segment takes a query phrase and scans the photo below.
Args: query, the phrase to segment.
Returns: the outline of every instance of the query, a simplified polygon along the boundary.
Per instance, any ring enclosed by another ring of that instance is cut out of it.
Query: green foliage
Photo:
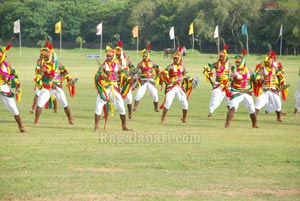
[[[89,43],[99,43],[99,37],[95,34],[97,24],[103,22],[103,40],[107,43],[114,43],[115,38],[114,34],[120,34],[120,38],[126,43],[131,43],[132,39],[132,35],[131,31],[134,26],[139,25],[139,44],[141,48],[146,47],[147,41],[151,41],[152,47],[156,49],[160,49],[173,46],[173,42],[169,37],[169,30],[173,25],[175,29],[176,43],[184,45],[191,49],[192,39],[188,34],[187,35],[190,23],[194,22],[194,36],[196,41],[196,45],[200,48],[201,44],[210,45],[214,44],[217,40],[213,38],[213,32],[216,25],[219,25],[220,39],[226,43],[230,44],[230,51],[236,53],[240,52],[239,43],[246,40],[241,34],[241,25],[247,22],[249,38],[249,46],[256,51],[265,51],[266,44],[271,44],[273,50],[278,45],[278,36],[280,25],[284,25],[284,35],[283,42],[287,50],[290,46],[299,50],[299,42],[293,35],[293,28],[299,26],[300,19],[297,14],[298,6],[290,0],[280,4],[280,9],[276,10],[268,10],[264,8],[262,0],[247,1],[231,0],[227,1],[219,0],[191,0],[187,1],[181,0],[124,0],[120,1],[112,0],[101,1],[97,0],[80,1],[68,0],[64,1],[54,0],[50,1],[38,0],[25,0],[21,1],[14,0],[10,1],[4,1],[0,6],[0,37],[5,41],[11,41],[18,37],[13,32],[13,22],[20,18],[21,22],[22,41],[34,41],[35,43],[42,38],[45,32],[52,36],[55,42],[59,40],[59,35],[54,33],[54,26],[58,21],[62,20],[62,40],[65,42],[74,42],[79,34]]]
[[[82,38],[83,37],[78,36],[75,41],[76,43],[80,45],[80,49],[82,49],[83,44],[87,42]]]

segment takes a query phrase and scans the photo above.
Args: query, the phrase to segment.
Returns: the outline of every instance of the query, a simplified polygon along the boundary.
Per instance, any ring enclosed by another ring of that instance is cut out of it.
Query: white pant
[[[36,87],[35,92],[38,97],[39,95],[41,90]]]
[[[117,109],[118,110],[120,115],[124,115],[126,114],[125,110],[124,103],[123,99],[120,93],[115,90],[112,91],[111,87],[110,87],[106,89],[106,92],[109,98],[109,100],[111,100],[113,104]],[[96,101],[96,105],[95,114],[97,115],[101,115],[103,110],[103,106],[108,102],[101,99],[99,94],[98,93]]]
[[[147,81],[148,82],[146,82],[137,89],[137,91],[135,99],[136,101],[140,101],[143,97],[147,89],[150,93],[152,97],[154,102],[158,102],[158,93],[157,89],[154,85]]]
[[[172,103],[175,96],[176,95],[179,101],[182,105],[182,108],[186,110],[188,109],[188,103],[186,94],[184,92],[181,87],[177,85],[178,86],[173,87],[170,91],[168,91],[165,98],[165,102],[164,107],[167,109],[169,109]]]
[[[1,94],[0,95],[0,99],[7,110],[14,115],[19,115],[19,113],[16,103],[14,99],[14,97],[8,97]],[[8,85],[6,84],[0,86],[1,88],[1,90],[0,91],[5,92],[10,92],[10,89]]]
[[[38,101],[37,105],[41,108],[43,108],[49,99],[51,95],[55,96],[55,97],[58,101],[64,108],[68,106],[68,104],[65,93],[64,92],[61,88],[58,88],[49,90],[42,88],[44,89],[41,89],[38,97]]]
[[[298,112],[300,109],[300,80],[299,78],[297,90],[295,93],[295,98],[296,100],[295,107],[297,110]]]
[[[226,104],[229,105],[230,103],[230,99],[226,96],[226,92],[225,91],[221,91],[223,90],[222,87],[218,87],[218,88],[212,90],[211,99],[209,105],[209,113],[213,113],[220,105],[224,99],[225,97],[226,101]]]
[[[281,100],[279,95],[274,93],[270,90],[264,92],[258,97],[256,97],[256,101],[255,106],[256,109],[260,110],[264,107],[267,106],[268,111],[272,111],[272,107],[275,111],[281,111]]]
[[[125,99],[124,98],[126,104],[132,104],[132,90],[130,87],[129,91],[126,96]]]
[[[234,108],[236,112],[238,108],[240,103],[243,103],[245,106],[249,114],[251,114],[255,112],[255,107],[254,103],[253,98],[251,95],[244,93],[230,100],[230,109],[234,107]]]

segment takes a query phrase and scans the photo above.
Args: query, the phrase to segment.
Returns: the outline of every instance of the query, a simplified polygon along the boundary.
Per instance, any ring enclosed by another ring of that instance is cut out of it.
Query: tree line
[[[218,24],[221,46],[228,43],[230,52],[239,53],[246,45],[246,36],[242,35],[241,28],[243,24],[247,24],[247,29],[250,53],[264,53],[271,49],[278,52],[281,38],[279,36],[281,24],[283,25],[282,34],[282,54],[299,54],[300,40],[300,20],[299,16],[300,6],[299,0],[291,0],[272,2],[268,2],[261,0],[244,1],[236,0],[111,0],[32,0],[4,0],[0,5],[0,38],[3,45],[8,42],[17,43],[19,35],[13,33],[14,22],[20,18],[21,24],[21,34],[23,46],[37,47],[42,44],[48,35],[52,37],[54,44],[58,44],[59,34],[54,34],[54,24],[62,20],[62,34],[63,48],[79,47],[76,43],[84,41],[83,47],[90,48],[99,47],[100,37],[96,35],[96,27],[99,23],[103,23],[103,44],[116,45],[118,40],[122,39],[125,49],[136,49],[136,39],[132,35],[133,26],[139,26],[138,38],[139,42],[139,49],[144,49],[150,42],[152,50],[161,50],[167,47],[173,47],[173,42],[169,36],[169,29],[174,25],[176,46],[182,45],[191,50],[193,40],[195,49],[205,53],[215,52],[217,39],[213,37],[214,29]],[[194,27],[194,34],[189,36],[189,26],[193,21]]]

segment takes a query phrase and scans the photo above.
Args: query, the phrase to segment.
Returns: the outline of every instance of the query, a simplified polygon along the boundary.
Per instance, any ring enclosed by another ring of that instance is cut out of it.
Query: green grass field
[[[68,67],[73,78],[78,77],[77,94],[74,98],[67,97],[74,119],[75,125],[69,125],[62,107],[58,107],[58,113],[44,109],[38,125],[33,125],[34,115],[29,112],[34,94],[34,67],[39,54],[39,49],[22,48],[22,55],[19,54],[19,49],[15,46],[8,54],[7,61],[18,70],[23,86],[23,99],[18,105],[24,125],[28,131],[24,134],[20,133],[12,116],[0,103],[0,200],[34,200],[38,201],[69,200],[219,200],[300,200],[300,117],[292,117],[295,101],[294,94],[297,87],[300,56],[282,56],[278,58],[285,67],[286,80],[290,85],[288,98],[283,104],[283,111],[287,112],[282,123],[278,123],[274,112],[267,115],[262,111],[258,117],[259,129],[252,129],[250,117],[242,104],[232,120],[230,128],[224,128],[227,109],[224,103],[216,110],[212,119],[207,119],[211,88],[202,75],[202,66],[217,60],[218,55],[201,54],[189,49],[184,64],[192,76],[198,75],[200,79],[199,86],[192,92],[189,102],[188,122],[184,124],[180,123],[182,112],[181,106],[175,98],[164,124],[159,123],[161,114],[153,111],[152,97],[146,93],[132,119],[127,121],[127,125],[133,132],[121,132],[121,123],[117,112],[110,116],[106,130],[94,132],[94,112],[97,93],[93,85],[93,76],[99,67],[95,59],[87,59],[86,54],[97,54],[100,50],[62,50],[62,54],[57,50],[59,61]],[[162,52],[152,52],[151,57],[162,69],[173,61],[163,58]],[[250,55],[247,59],[248,66],[252,69],[262,60],[264,55]],[[135,66],[141,59],[140,53],[137,57],[136,51],[127,52]],[[163,99],[163,92],[159,91],[160,104]],[[104,125],[101,119],[100,126]]]

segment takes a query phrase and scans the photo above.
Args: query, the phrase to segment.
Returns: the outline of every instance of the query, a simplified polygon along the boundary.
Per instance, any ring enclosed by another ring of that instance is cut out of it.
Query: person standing
[[[276,68],[283,74],[284,74],[284,70],[283,66],[281,62],[277,61],[277,57],[274,51],[270,50],[272,51],[268,51],[267,56],[272,58],[272,65]],[[281,96],[283,101],[285,101],[287,97],[288,91],[288,89],[289,85],[286,85],[285,88],[279,91],[279,96]],[[276,111],[275,110],[274,104],[273,106],[271,102],[268,102],[265,107],[265,114]],[[276,82],[277,88],[280,88],[280,86],[278,86],[278,79],[276,79]],[[285,115],[288,113],[281,111],[281,115]],[[259,64],[258,65],[259,67]]]
[[[48,46],[40,49],[40,51],[42,58],[41,63],[41,67],[37,73],[35,79],[37,88],[41,90],[38,96],[37,109],[36,107],[35,115],[34,124],[38,124],[40,116],[42,112],[42,108],[48,103],[48,100],[52,105],[50,96],[54,95],[58,101],[63,107],[66,115],[68,119],[69,124],[73,125],[74,124],[70,109],[69,108],[65,93],[62,89],[62,85],[64,80],[68,82],[67,86],[71,97],[75,96],[75,83],[77,79],[73,80],[66,66],[63,65],[56,60],[53,60],[52,53],[52,45],[49,44]]]
[[[16,90],[16,98],[18,103],[21,99],[22,90],[20,81],[18,79],[18,75],[16,70],[12,68],[10,64],[5,60],[7,56],[6,53],[11,47],[11,45],[9,45],[3,48],[0,48],[0,99],[8,111],[13,114],[14,118],[18,125],[20,132],[24,132],[26,131],[22,123],[22,122],[19,111],[17,107],[16,101],[14,99],[14,95],[15,95],[11,90],[10,88],[15,88]]]
[[[188,103],[187,96],[182,85],[184,81],[184,79],[189,79],[185,68],[182,64],[181,59],[181,52],[177,52],[173,54],[173,63],[167,66],[167,67],[161,74],[160,84],[166,83],[165,96],[165,98],[160,108],[163,109],[163,113],[161,117],[161,123],[164,123],[167,113],[170,108],[174,98],[175,98],[176,95],[178,99],[182,106],[182,116],[181,120],[183,123],[187,123]]]
[[[115,58],[115,52],[116,51],[107,46],[106,53],[106,59],[103,63],[99,68],[94,77],[94,83],[98,93],[96,101],[95,118],[95,122],[94,131],[99,131],[99,123],[102,112],[104,111],[105,123],[104,130],[106,125],[107,119],[107,111],[106,104],[109,100],[112,113],[114,110],[114,106],[116,107],[120,115],[122,130],[127,131],[133,130],[126,127],[126,113],[123,98],[118,85],[118,76],[121,71],[121,67],[119,63]]]
[[[124,98],[125,102],[127,106],[128,112],[128,118],[131,119],[132,117],[132,77],[131,72],[134,68],[134,66],[123,50],[122,45],[122,41],[119,41],[118,46],[115,48],[116,52],[116,59],[121,67],[121,70],[118,77],[119,78],[118,82],[121,93]]]
[[[229,127],[232,119],[239,106],[240,102],[244,104],[250,116],[252,123],[252,127],[254,128],[258,128],[257,123],[257,119],[255,109],[255,107],[252,95],[252,85],[251,83],[253,79],[253,74],[250,70],[246,65],[246,62],[245,57],[246,53],[244,49],[243,54],[244,55],[239,55],[235,56],[235,61],[236,65],[237,66],[232,68],[232,72],[230,76],[231,82],[230,94],[231,93],[230,99],[229,110],[228,110],[225,124],[225,128]]]
[[[28,111],[31,113],[35,113],[36,107],[37,107],[38,97],[40,93],[40,89],[35,85],[34,90],[35,90],[35,94],[34,96],[32,105],[30,110]],[[43,64],[43,55],[40,54],[40,56],[37,62],[35,69],[35,76],[37,75],[41,68]],[[53,104],[53,109],[56,114],[57,112],[57,102],[56,98],[52,95],[51,97]],[[53,49],[51,49],[52,53],[52,58],[55,62],[56,58],[56,55]],[[46,46],[48,46],[50,45],[48,41],[46,42]]]
[[[149,91],[152,97],[154,106],[154,110],[155,112],[159,112],[158,105],[158,91],[155,85],[156,85],[156,81],[159,77],[160,69],[159,71],[159,66],[155,64],[151,59],[150,61],[150,49],[148,45],[147,51],[145,48],[142,52],[142,55],[143,59],[137,66],[137,70],[138,68],[140,76],[139,79],[139,86],[136,93],[134,107],[133,111],[136,111],[140,101],[143,97],[147,89]]]
[[[287,86],[285,82],[285,78],[281,69],[273,65],[273,61],[272,57],[268,56],[266,56],[261,64],[257,65],[256,68],[256,73],[257,75],[256,82],[260,84],[256,87],[255,92],[256,90],[256,103],[255,101],[256,114],[258,115],[259,112],[263,107],[273,105],[271,106],[274,107],[277,117],[277,121],[282,123],[281,112],[281,106],[282,106],[281,102],[280,93],[283,93],[283,91]]]
[[[228,87],[230,86],[229,77],[232,66],[228,59],[227,52],[228,47],[229,46],[225,45],[223,50],[219,53],[219,57],[218,61],[212,64],[208,64],[208,66],[204,66],[203,69],[204,69],[203,74],[204,74],[206,78],[212,86],[212,90],[211,99],[209,105],[209,111],[208,118],[211,118],[213,113],[220,105],[224,99],[225,98],[226,100],[227,108],[229,108],[229,104],[230,100],[228,96],[229,96],[229,91]],[[216,74],[215,77],[215,82],[212,81],[213,73],[214,70]]]

